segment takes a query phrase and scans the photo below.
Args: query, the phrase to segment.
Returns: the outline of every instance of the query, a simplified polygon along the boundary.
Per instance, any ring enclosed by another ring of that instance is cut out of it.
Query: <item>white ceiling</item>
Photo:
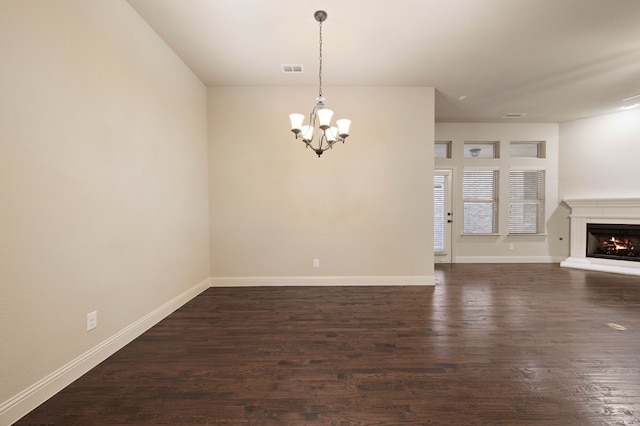
[[[436,88],[436,120],[442,122],[560,122],[620,111],[621,107],[640,100],[620,101],[640,93],[640,0],[127,0],[207,86],[263,86],[318,85],[318,24],[312,16],[316,10],[325,10],[329,17],[323,25],[323,89],[328,101],[335,86],[430,86]],[[303,64],[303,74],[283,74],[281,64]],[[520,119],[502,119],[506,113],[527,113]]]

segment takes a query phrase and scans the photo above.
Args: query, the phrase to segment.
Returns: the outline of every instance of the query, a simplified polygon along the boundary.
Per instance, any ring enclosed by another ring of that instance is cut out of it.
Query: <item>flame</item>
[[[631,241],[627,240],[623,240],[613,237],[612,236],[610,240],[609,240],[611,244],[606,243],[605,241],[604,245],[610,246],[617,251],[618,250],[628,250],[632,244]]]

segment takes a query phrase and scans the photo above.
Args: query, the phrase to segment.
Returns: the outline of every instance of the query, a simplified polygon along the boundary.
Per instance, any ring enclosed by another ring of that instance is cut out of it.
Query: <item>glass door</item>
[[[451,195],[451,170],[436,170],[434,173],[434,259],[436,263],[449,263],[452,261],[451,248],[451,232],[452,224]]]

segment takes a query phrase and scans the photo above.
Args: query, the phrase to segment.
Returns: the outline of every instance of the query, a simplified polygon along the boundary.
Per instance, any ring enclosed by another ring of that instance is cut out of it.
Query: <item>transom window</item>
[[[498,142],[464,142],[464,158],[499,158]]]

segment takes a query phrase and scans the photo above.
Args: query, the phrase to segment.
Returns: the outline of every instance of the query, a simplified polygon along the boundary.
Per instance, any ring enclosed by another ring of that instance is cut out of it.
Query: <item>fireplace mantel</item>
[[[640,263],[629,261],[591,258],[586,256],[587,232],[587,223],[608,224],[640,224],[640,198],[612,198],[610,199],[568,199],[563,201],[571,208],[570,221],[571,225],[570,244],[570,256],[559,265],[565,267],[633,275],[640,275]]]

